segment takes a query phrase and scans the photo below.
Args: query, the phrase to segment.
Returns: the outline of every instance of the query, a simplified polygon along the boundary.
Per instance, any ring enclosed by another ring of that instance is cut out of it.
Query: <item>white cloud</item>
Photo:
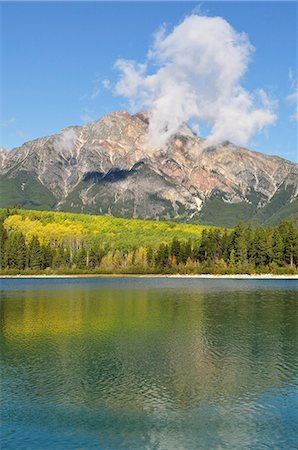
[[[294,111],[292,115],[291,114],[291,119],[295,121],[298,121],[298,90],[297,81],[295,77],[294,71],[290,67],[288,75],[290,83],[290,90],[291,92],[286,98],[287,101],[295,107]]]
[[[134,112],[148,108],[151,114],[149,130],[149,137],[152,145],[159,147],[174,133],[182,122],[193,121],[198,125],[205,123],[210,129],[209,142],[216,143],[227,139],[239,144],[246,144],[252,136],[266,126],[275,122],[274,106],[269,100],[264,91],[249,92],[239,83],[246,72],[251,56],[254,50],[246,35],[238,33],[222,18],[191,15],[169,33],[162,27],[154,37],[154,42],[148,53],[146,62],[142,64],[135,61],[119,59],[114,66],[120,71],[120,77],[115,87],[115,92],[127,99],[130,109]]]
[[[102,82],[102,86],[106,89],[109,89],[110,87],[110,80],[106,79],[105,78]]]
[[[75,139],[76,141],[77,136],[76,132],[72,129],[70,128],[62,131],[59,136],[55,139],[54,146],[54,147],[57,152],[61,152],[66,153],[71,151],[73,147]]]
[[[205,5],[202,1],[201,3],[197,4],[193,9],[191,13],[193,15],[201,15],[203,16],[208,14],[210,10],[206,9],[206,3]]]

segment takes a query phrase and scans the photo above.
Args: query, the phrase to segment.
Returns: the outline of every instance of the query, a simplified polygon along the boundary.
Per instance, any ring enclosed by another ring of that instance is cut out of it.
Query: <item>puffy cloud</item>
[[[62,131],[56,138],[54,143],[54,147],[57,152],[70,153],[71,153],[75,141],[77,137],[77,135],[75,131],[71,128],[67,128]]]
[[[191,15],[167,34],[164,26],[157,32],[144,64],[135,61],[120,59],[114,65],[120,72],[120,77],[115,87],[115,92],[128,100],[130,109],[134,112],[145,109],[150,111],[149,137],[152,145],[161,146],[177,129],[182,122],[194,122],[198,126],[203,123],[210,128],[209,143],[216,143],[227,139],[239,144],[246,144],[252,136],[266,126],[275,122],[274,106],[269,100],[264,91],[249,92],[240,83],[246,71],[254,49],[245,34],[237,33],[224,18]]]

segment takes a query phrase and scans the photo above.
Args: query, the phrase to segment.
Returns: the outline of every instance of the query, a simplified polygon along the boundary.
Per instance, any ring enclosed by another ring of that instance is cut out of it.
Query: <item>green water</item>
[[[86,279],[20,280],[1,280],[1,448],[23,450],[114,449],[297,449],[297,417],[298,342],[297,337],[298,281],[183,280],[130,278]]]

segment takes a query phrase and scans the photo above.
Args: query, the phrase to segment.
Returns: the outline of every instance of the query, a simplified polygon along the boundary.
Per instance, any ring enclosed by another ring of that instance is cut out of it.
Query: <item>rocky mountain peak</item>
[[[253,214],[257,215],[274,201],[280,205],[276,198],[286,192],[286,204],[294,205],[298,190],[298,176],[297,165],[278,157],[269,156],[236,146],[227,141],[218,146],[207,146],[206,141],[195,134],[187,124],[182,124],[177,131],[162,148],[153,148],[148,138],[149,113],[145,111],[132,115],[121,109],[83,126],[71,126],[54,135],[34,140],[8,152],[0,149],[0,174],[7,182],[21,186],[19,179],[29,176],[53,199],[51,208],[80,212],[107,213],[126,217],[159,218],[192,221],[208,220],[210,205],[216,205],[219,211],[236,211],[245,218]],[[215,211],[210,221],[221,223],[220,213],[214,220]],[[23,185],[21,199],[29,185],[27,181]],[[275,215],[277,206],[272,209]]]

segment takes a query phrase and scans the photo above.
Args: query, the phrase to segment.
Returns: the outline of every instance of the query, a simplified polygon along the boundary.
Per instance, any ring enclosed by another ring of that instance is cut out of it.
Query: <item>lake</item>
[[[238,449],[297,449],[298,321],[298,280],[230,280],[147,278],[1,279],[1,431],[2,449],[32,450],[103,449]]]

